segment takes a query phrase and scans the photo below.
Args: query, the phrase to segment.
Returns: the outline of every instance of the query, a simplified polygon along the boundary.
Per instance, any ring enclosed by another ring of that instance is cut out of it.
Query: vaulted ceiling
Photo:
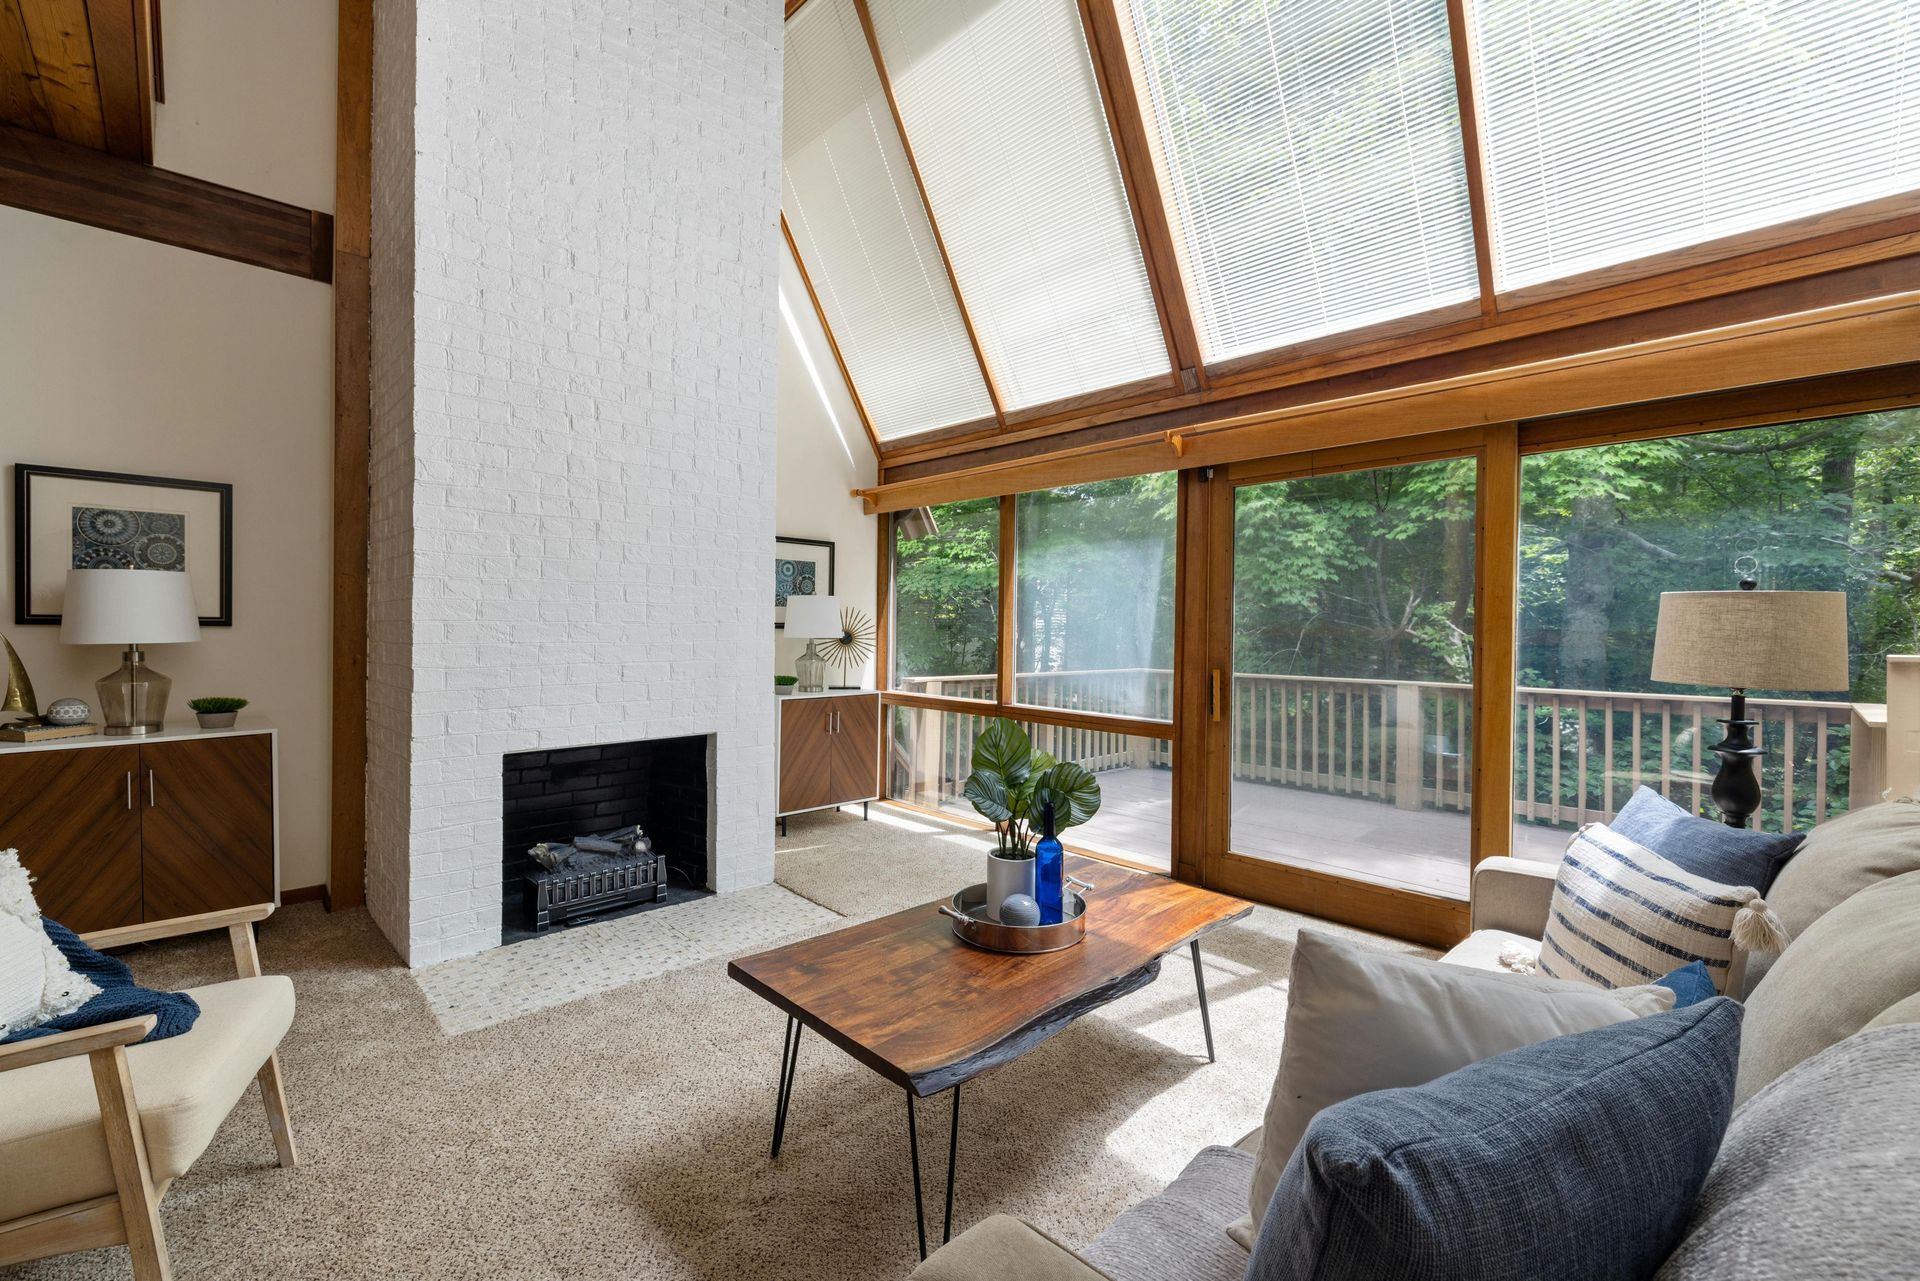
[[[1905,0],[1177,0],[788,0],[782,222],[876,450],[889,465],[950,442],[984,441],[1221,400],[1315,368],[1356,368],[1634,312],[1793,276],[1911,252],[1920,193],[1920,7]]]

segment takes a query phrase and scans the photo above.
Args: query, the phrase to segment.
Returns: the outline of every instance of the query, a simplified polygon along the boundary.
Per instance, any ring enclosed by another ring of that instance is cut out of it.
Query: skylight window
[[[1133,31],[1154,116],[1202,339],[1208,360],[1232,358],[1474,300],[1478,285],[1445,0],[1131,0]]]
[[[1475,9],[1498,284],[1514,289],[1920,188],[1920,6],[1907,0],[1637,0],[1630,4],[1571,0],[1476,0]]]

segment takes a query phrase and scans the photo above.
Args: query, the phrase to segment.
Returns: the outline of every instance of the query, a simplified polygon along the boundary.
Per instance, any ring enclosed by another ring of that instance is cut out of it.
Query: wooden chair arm
[[[147,1015],[0,1046],[0,1073],[65,1058],[87,1055],[140,1042],[157,1026],[157,1016]]]
[[[269,902],[200,914],[101,930],[78,936],[89,946],[101,950],[144,942],[251,924],[266,918],[274,912],[275,906]]]

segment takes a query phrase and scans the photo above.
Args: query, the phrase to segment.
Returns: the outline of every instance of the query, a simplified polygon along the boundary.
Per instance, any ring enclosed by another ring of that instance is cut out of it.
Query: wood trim
[[[1701,332],[1665,337],[1582,354],[1487,370],[1391,389],[1244,415],[1200,427],[1098,443],[1040,458],[1021,458],[920,479],[885,483],[861,493],[870,512],[1165,470],[1171,466],[1216,464],[1450,430],[1473,422],[1506,421],[1606,407],[1626,396],[1651,400],[1906,362],[1912,356],[1914,328],[1920,324],[1920,289]]]
[[[942,262],[954,299],[992,403],[996,419],[1004,424],[1006,412],[1002,396],[984,352],[937,221],[885,64],[867,0],[851,0],[867,43],[880,84],[931,233]]]
[[[1362,929],[1368,929],[1437,948],[1450,948],[1470,932],[1468,902],[1340,876],[1231,852],[1219,860],[1213,889]]]
[[[279,903],[284,907],[306,902],[320,902],[330,911],[328,888],[324,883],[282,890]]]
[[[326,909],[358,907],[365,900],[368,606],[370,518],[371,389],[371,167],[372,0],[339,0],[336,165],[336,208],[341,230],[335,247],[331,694],[330,717],[330,852]]]
[[[862,426],[877,461],[881,456],[881,443],[864,402],[849,371],[844,357],[783,212],[780,216],[781,232],[798,271],[816,317],[826,338],[842,379],[853,401]]]
[[[51,136],[54,132],[53,117],[40,76],[30,73],[36,66],[24,15],[17,0],[0,0],[0,120],[17,122],[34,132]]]
[[[875,517],[876,537],[876,569],[875,686],[882,691],[893,683],[893,546],[895,518],[891,516]],[[889,797],[892,774],[892,717],[883,700],[880,708],[878,753],[880,771],[876,790],[882,799]]]
[[[1099,87],[1162,330],[1177,381],[1192,375],[1195,387],[1206,386],[1205,361],[1163,183],[1151,119],[1142,97],[1137,57],[1114,0],[1079,0],[1083,30]]]
[[[1018,598],[1017,565],[1018,556],[1017,497],[1011,494],[1001,495],[998,514],[998,540],[996,566],[998,575],[996,619],[997,625],[996,689],[998,703],[1009,706],[1014,700],[1016,690]]]
[[[2,204],[323,282],[331,281],[333,220],[330,215],[278,202],[9,126],[0,126],[0,204]]]
[[[1521,465],[1518,425],[1510,423],[1488,428],[1477,459],[1475,505],[1474,661],[1470,823],[1471,862],[1511,853],[1513,813],[1513,728],[1517,663],[1517,625],[1521,504]]]
[[[50,115],[52,137],[89,149],[104,152],[107,146],[101,94],[85,0],[12,0],[19,12],[39,84],[39,90]]]
[[[1210,366],[1211,386],[1194,392],[1056,413],[1044,405],[1023,412],[1037,416],[996,432],[965,428],[938,429],[889,442],[882,461],[891,478],[898,479],[1202,422],[1250,408],[1319,399],[1335,389],[1401,383],[1528,358],[1598,349],[1624,340],[1694,331],[1920,286],[1920,219],[1919,215],[1721,263],[1713,263],[1528,306],[1502,301],[1500,314],[1490,322],[1470,303]]]
[[[1228,767],[1231,727],[1226,703],[1230,698],[1232,594],[1232,487],[1215,468],[1183,470],[1178,477],[1176,559],[1173,827],[1174,833],[1173,868],[1177,878],[1211,886],[1218,877],[1218,859],[1227,849],[1230,781]]]
[[[1523,455],[1633,441],[1666,438],[1920,405],[1920,361],[1755,387],[1522,422],[1518,445]]]
[[[1232,485],[1239,486],[1461,457],[1478,452],[1487,441],[1491,428],[1468,427],[1449,431],[1433,432],[1410,438],[1391,438],[1332,449],[1314,450],[1226,465],[1226,475]]]
[[[1484,154],[1478,61],[1471,35],[1470,0],[1447,0],[1452,67],[1457,99],[1481,309],[1484,316],[1491,320],[1498,312],[1488,175]]]
[[[162,0],[146,0],[148,18],[151,61],[150,75],[152,90],[152,101],[161,104],[166,102],[164,70],[164,56],[162,10]]]
[[[882,693],[883,704],[993,718],[999,718],[1116,733],[1155,739],[1170,739],[1174,736],[1171,722],[1098,713],[1091,713],[1007,702],[967,699],[888,690]]]

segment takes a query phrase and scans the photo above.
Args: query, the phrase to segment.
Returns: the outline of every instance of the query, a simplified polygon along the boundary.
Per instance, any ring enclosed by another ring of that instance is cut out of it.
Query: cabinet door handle
[[[133,786],[133,771],[127,771],[125,778],[126,785],[125,794],[126,808],[130,811],[134,809]]]
[[[156,805],[155,792],[155,777],[154,772],[151,768],[147,771],[148,779],[149,807],[153,807]]]

